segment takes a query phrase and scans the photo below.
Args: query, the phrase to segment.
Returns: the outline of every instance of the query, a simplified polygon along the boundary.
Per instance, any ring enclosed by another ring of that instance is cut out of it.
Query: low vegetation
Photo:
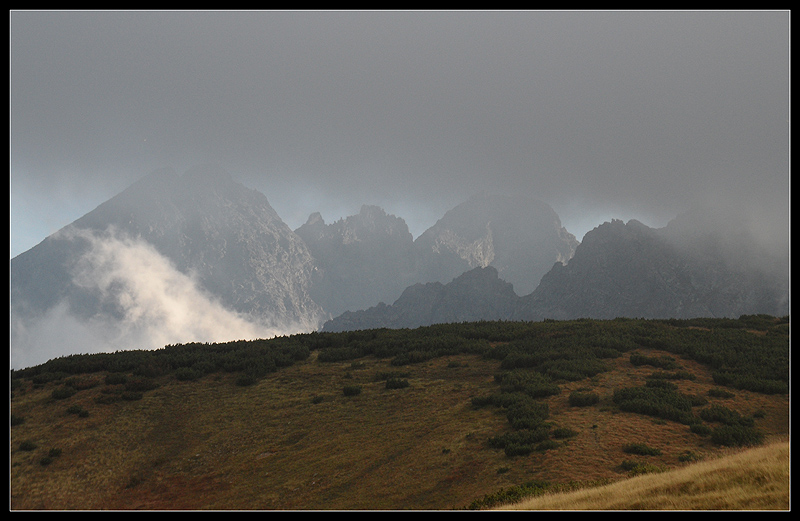
[[[531,491],[518,500],[494,508],[509,510],[751,510],[789,510],[789,445],[785,442],[777,442],[768,445],[712,459],[670,471],[656,474],[651,473],[616,483],[592,487],[584,487],[576,491],[552,491],[545,488]]]
[[[410,330],[372,330],[341,333],[309,333],[264,340],[169,345],[160,349],[60,357],[38,366],[12,371],[11,378],[11,509],[475,509],[495,507],[547,492],[582,489],[646,474],[659,474],[734,450],[756,447],[788,432],[789,320],[760,315],[737,319],[490,322],[438,325]]]

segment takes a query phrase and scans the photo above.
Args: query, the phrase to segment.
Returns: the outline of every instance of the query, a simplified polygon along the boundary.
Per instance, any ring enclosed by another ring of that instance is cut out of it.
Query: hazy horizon
[[[657,228],[698,202],[734,209],[757,229],[788,245],[790,177],[790,11],[25,11],[10,12],[10,254],[15,257],[157,168],[172,167],[180,173],[197,163],[216,161],[244,185],[260,191],[293,230],[317,210],[328,223],[358,212],[362,204],[374,204],[405,220],[415,237],[453,207],[482,190],[524,194],[552,205],[566,229],[578,237],[607,219],[636,219]]]

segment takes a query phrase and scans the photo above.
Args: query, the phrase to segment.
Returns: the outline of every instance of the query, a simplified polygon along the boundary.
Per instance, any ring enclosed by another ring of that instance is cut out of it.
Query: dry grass
[[[509,429],[504,415],[490,408],[473,409],[470,399],[497,391],[497,363],[467,355],[442,358],[404,368],[411,386],[391,391],[374,378],[379,371],[398,370],[385,360],[365,358],[357,363],[322,364],[314,358],[276,372],[252,387],[236,387],[233,375],[211,375],[192,383],[166,378],[140,401],[100,405],[94,402],[104,386],[83,390],[67,400],[52,400],[53,384],[16,393],[11,402],[12,414],[25,417],[25,423],[12,427],[10,443],[10,505],[13,510],[180,510],[360,510],[432,510],[464,508],[479,497],[536,479],[559,483],[624,479],[620,463],[629,457],[620,450],[625,443],[644,443],[663,451],[647,461],[672,470],[684,466],[677,458],[688,449],[709,462],[728,452],[689,432],[687,426],[617,411],[609,399],[617,386],[641,385],[652,369],[632,367],[625,357],[615,361],[615,369],[590,380],[562,384],[562,394],[548,399],[553,425],[574,429],[578,434],[555,449],[511,459],[485,445],[488,438]],[[746,414],[764,410],[756,425],[770,436],[788,436],[788,396],[768,396],[736,390],[734,398],[713,400]],[[688,360],[679,360],[697,379],[680,383],[682,391],[705,395],[713,385],[708,370]],[[601,403],[590,407],[570,408],[567,401],[570,391],[587,387],[601,396]],[[63,452],[48,466],[39,465],[40,458],[52,447]],[[90,412],[86,419],[65,412],[70,405],[79,405]],[[341,389],[350,384],[363,386],[359,396],[345,397]],[[19,449],[23,440],[32,440],[39,446],[34,452]]]
[[[789,510],[789,442],[781,441],[662,473],[643,475],[600,487],[559,494],[548,494],[503,507],[498,510],[683,510]]]

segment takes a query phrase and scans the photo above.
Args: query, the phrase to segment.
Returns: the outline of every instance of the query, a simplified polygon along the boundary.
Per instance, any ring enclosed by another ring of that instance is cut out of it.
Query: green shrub
[[[74,404],[69,407],[68,406],[67,413],[70,414],[74,414],[79,416],[80,417],[86,417],[88,416],[88,412],[79,405],[75,404]]]
[[[407,387],[410,385],[408,381],[403,379],[395,378],[390,378],[386,380],[385,387],[387,389],[399,389]]]
[[[691,451],[686,451],[678,456],[678,462],[694,462],[699,461],[703,458],[701,456]]]
[[[343,388],[343,394],[346,396],[354,396],[359,395],[362,391],[362,390],[361,386],[357,385],[348,385]]]
[[[753,446],[761,444],[764,438],[763,433],[754,428],[741,425],[723,425],[714,428],[711,434],[711,441],[718,445],[734,447],[749,446]]]
[[[519,502],[526,498],[541,495],[551,486],[546,482],[530,482],[520,486],[512,486],[508,488],[502,488],[496,492],[485,496],[472,502],[467,508],[469,510],[482,510],[491,508],[500,505],[506,505]]]
[[[663,379],[647,379],[645,386],[653,388],[660,388],[669,390],[674,391],[678,391],[678,386],[670,381]]]
[[[738,412],[723,406],[717,405],[713,405],[710,407],[700,411],[699,415],[704,421],[720,423],[727,425],[740,425],[750,427],[754,426],[754,420],[750,417],[742,417]]]
[[[26,440],[22,442],[21,441],[19,448],[24,451],[31,451],[35,450],[38,446],[36,443],[30,440]]]
[[[488,440],[488,445],[492,448],[503,449],[507,457],[527,455],[536,450],[544,451],[560,445],[556,442],[549,440],[549,435],[550,427],[542,425],[535,427],[536,428],[515,430],[502,435],[493,437]]]
[[[96,397],[95,399],[95,403],[103,405],[106,405],[118,402],[122,400],[121,395],[123,393],[107,393]]]
[[[541,398],[559,394],[560,390],[559,386],[553,383],[549,377],[537,372],[526,370],[514,370],[495,377],[500,379],[500,384],[501,392],[506,393],[522,393],[527,395],[532,398]]]
[[[642,455],[660,455],[661,451],[659,449],[647,446],[646,444],[640,443],[631,443],[623,446],[622,449],[625,453],[631,454]]]
[[[692,412],[692,402],[688,397],[668,389],[648,387],[621,388],[614,392],[613,401],[624,411],[647,415],[687,424],[694,423],[694,416]]]
[[[523,456],[530,454],[534,450],[532,445],[508,444],[510,445],[505,446],[504,449],[505,455],[508,457]]]
[[[668,370],[678,368],[677,364],[674,358],[666,356],[654,357],[643,355],[636,353],[632,353],[630,356],[630,361],[634,366],[647,365]]]
[[[387,380],[391,378],[406,378],[410,376],[410,373],[405,371],[381,371],[376,374],[375,381],[383,381]]]
[[[553,431],[553,437],[557,439],[564,439],[573,437],[577,436],[578,432],[568,428],[563,427],[559,428],[555,428]]]
[[[570,394],[568,399],[570,406],[576,407],[580,407],[589,406],[596,404],[600,401],[600,397],[596,393],[588,392],[583,392],[575,391]]]
[[[108,385],[116,385],[125,384],[128,378],[125,374],[121,373],[109,373],[105,378],[105,383]]]
[[[154,381],[148,378],[138,378],[129,380],[125,384],[125,391],[137,392],[142,393],[157,388],[158,386]]]
[[[203,376],[202,372],[194,368],[186,367],[179,367],[175,372],[175,376],[177,380],[182,381],[193,381],[198,379]]]
[[[666,468],[648,463],[629,461],[624,461],[621,467],[628,472],[628,476],[632,477],[645,474],[665,472]]]
[[[696,376],[688,371],[682,370],[671,372],[666,372],[659,370],[652,373],[648,378],[651,379],[678,380],[695,380]]]
[[[708,395],[712,397],[719,398],[734,398],[735,394],[728,391],[724,389],[718,388],[713,388],[708,391]]]
[[[235,382],[237,386],[241,386],[244,387],[253,385],[257,383],[259,379],[255,375],[248,373],[244,373],[239,375],[238,375]]]
[[[710,436],[713,430],[708,426],[701,423],[697,423],[690,425],[690,431],[701,436]]]
[[[421,363],[429,360],[434,357],[434,353],[420,350],[414,350],[402,353],[391,360],[391,365],[397,366]]]
[[[31,378],[32,382],[36,385],[42,385],[51,382],[61,380],[67,377],[68,375],[67,373],[59,371],[57,372],[44,371],[40,373],[35,375]]]
[[[52,398],[59,400],[66,399],[76,394],[78,392],[75,388],[67,386],[63,386],[53,390],[51,394]]]
[[[524,398],[516,401],[506,408],[506,416],[513,429],[533,429],[538,427],[549,417],[549,405],[545,402],[537,402],[529,398]]]
[[[536,445],[535,450],[538,452],[543,452],[549,450],[555,449],[561,446],[561,444],[554,440],[549,439],[543,441]]]

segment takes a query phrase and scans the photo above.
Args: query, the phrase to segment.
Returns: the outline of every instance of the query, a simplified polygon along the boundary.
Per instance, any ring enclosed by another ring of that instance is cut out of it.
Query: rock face
[[[518,295],[526,295],[535,289],[542,276],[549,271],[555,262],[566,263],[572,256],[578,243],[575,237],[562,227],[558,216],[549,205],[535,199],[519,196],[483,195],[475,197],[449,211],[434,225],[418,237],[415,242],[418,258],[419,280],[446,282],[472,268],[492,266],[497,269],[500,278],[512,284]]]
[[[227,171],[206,164],[179,175],[169,169],[149,175],[44,241],[11,261],[11,291],[12,313],[20,317],[43,315],[59,304],[83,320],[98,316],[123,320],[137,299],[142,306],[152,306],[153,293],[159,290],[165,313],[177,313],[179,292],[191,290],[194,300],[207,297],[225,309],[262,324],[275,327],[290,325],[295,330],[314,330],[328,315],[312,300],[310,292],[315,263],[304,242],[279,218],[264,196],[233,181]],[[156,279],[168,283],[155,288]]]
[[[499,279],[497,270],[491,266],[475,268],[464,273],[446,285],[439,282],[419,283],[408,287],[398,299],[390,306],[383,303],[365,310],[345,313],[325,323],[322,330],[329,332],[377,328],[413,328],[438,323],[445,323],[507,319],[512,315],[519,300],[511,284]]]
[[[767,314],[781,316],[788,314],[788,264],[781,269],[780,260],[761,252],[762,265],[754,265],[752,240],[735,241],[698,226],[684,226],[686,217],[682,216],[680,221],[661,229],[652,229],[635,220],[606,222],[587,234],[567,265],[556,262],[533,292],[523,297],[516,297],[508,284],[499,279],[497,270],[492,267],[473,269],[445,285],[437,283],[411,285],[393,305],[382,304],[360,312],[346,313],[325,323],[323,330],[330,331],[376,328],[412,328],[434,323],[476,320],[611,319],[619,317],[657,318],[738,317],[744,314]]]
[[[349,310],[363,309],[385,300],[395,300],[407,286],[415,282],[413,239],[404,220],[386,213],[380,207],[364,205],[359,214],[327,225],[319,213],[312,214],[306,223],[295,231],[304,241],[315,260],[319,269],[312,290],[314,300],[334,316]]]
[[[412,284],[433,282],[446,284],[463,273],[478,268],[493,267],[501,279],[512,284],[517,293],[533,291],[543,274],[557,262],[565,262],[572,256],[577,240],[563,228],[557,215],[549,206],[537,200],[519,197],[481,195],[473,198],[451,210],[433,226],[413,241],[405,221],[374,206],[364,206],[359,214],[327,225],[319,214],[313,214],[296,232],[307,244],[320,269],[312,291],[315,300],[335,316],[348,311],[364,310],[381,302],[393,302]]]
[[[788,315],[789,251],[774,253],[759,244],[745,226],[728,217],[720,233],[717,220],[699,212],[680,216],[663,229],[652,229],[636,221],[604,223],[587,234],[580,246],[548,205],[526,197],[478,196],[449,211],[414,241],[404,220],[368,205],[357,214],[327,225],[317,213],[295,232],[288,228],[261,193],[238,184],[221,168],[205,164],[180,175],[170,170],[154,172],[28,251],[11,260],[12,353],[27,349],[49,349],[47,358],[86,351],[87,337],[102,334],[103,350],[126,348],[158,348],[169,342],[203,341],[202,335],[225,335],[224,340],[308,331],[324,326],[325,331],[390,327],[403,329],[444,322],[634,317],[652,318],[735,317],[746,314]],[[264,334],[249,328],[252,323],[272,328]],[[125,338],[108,324],[126,324]],[[77,318],[80,327],[57,320],[66,316]],[[50,331],[46,339],[34,335]]]
[[[603,224],[587,234],[568,265],[555,265],[532,294],[523,298],[513,318],[527,320],[589,318],[606,319],[620,317],[665,318],[718,317],[736,318],[741,315],[762,313],[776,315],[788,314],[788,283],[775,273],[733,264],[724,250],[719,250],[709,234],[699,242],[669,226],[662,229],[652,229],[634,220],[625,223],[616,220]]]

